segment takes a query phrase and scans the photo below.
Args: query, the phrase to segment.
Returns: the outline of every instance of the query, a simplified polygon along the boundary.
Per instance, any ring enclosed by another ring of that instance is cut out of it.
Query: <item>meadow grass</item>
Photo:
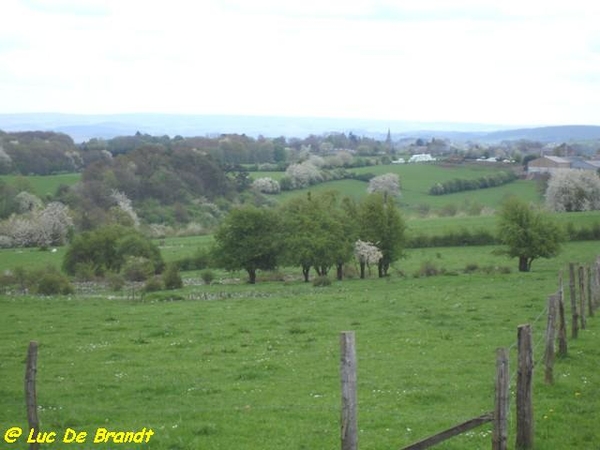
[[[536,361],[544,351],[538,344],[545,322],[542,315],[548,295],[556,291],[558,271],[571,261],[592,261],[598,249],[589,243],[570,243],[558,259],[534,261],[532,273],[516,273],[516,261],[494,256],[492,247],[423,249],[413,250],[395,266],[392,276],[384,279],[346,280],[321,289],[300,281],[203,285],[189,285],[169,295],[181,301],[167,301],[168,293],[148,294],[142,302],[104,295],[89,297],[0,297],[1,398],[0,427],[26,426],[23,392],[24,359],[30,339],[40,342],[37,377],[39,413],[43,430],[61,431],[69,427],[92,433],[100,426],[115,430],[154,429],[155,435],[145,447],[151,449],[326,449],[339,447],[339,331],[355,330],[357,343],[360,446],[365,449],[397,448],[492,409],[496,347],[513,345],[519,323],[533,322]],[[543,386],[541,369],[535,373],[536,448],[593,448],[600,435],[593,416],[598,407],[600,375],[596,369],[598,353],[597,318],[592,318],[578,340],[570,342],[569,357],[556,363],[556,386]],[[490,447],[490,426],[484,426],[438,446],[443,449],[481,449]],[[425,262],[445,271],[446,276],[414,277]],[[514,265],[510,274],[492,268]],[[514,354],[511,350],[511,373],[515,373]],[[514,442],[514,417],[510,442]],[[466,266],[478,268],[466,274]]]
[[[4,175],[0,176],[0,179],[8,184],[23,187],[31,186],[33,193],[42,198],[54,195],[57,189],[60,185],[65,185],[70,186],[78,182],[81,177],[81,173],[66,173],[68,174],[63,174],[40,176]]]
[[[512,170],[504,165],[495,166],[474,164],[454,165],[432,164],[389,164],[349,169],[349,171],[359,174],[370,173],[377,175],[388,173],[397,173],[401,181],[401,195],[397,203],[408,216],[426,215],[430,212],[439,214],[442,209],[452,205],[457,210],[467,211],[472,208],[483,207],[494,210],[509,196],[516,195],[525,200],[540,204],[542,199],[537,190],[537,182],[530,180],[520,180],[498,187],[461,192],[440,196],[429,195],[429,190],[435,183],[449,181],[455,179],[476,179],[483,176],[494,174],[501,170]],[[346,179],[325,182],[302,189],[283,192],[277,195],[270,195],[269,198],[279,202],[284,202],[297,196],[305,196],[309,191],[315,193],[334,190],[358,200],[367,195],[368,182]],[[252,178],[266,176],[279,180],[285,172],[252,172]]]

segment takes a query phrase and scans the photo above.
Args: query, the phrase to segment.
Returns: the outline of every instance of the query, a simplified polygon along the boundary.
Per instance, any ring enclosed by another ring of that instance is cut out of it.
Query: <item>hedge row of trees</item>
[[[84,165],[79,149],[68,135],[60,133],[38,131],[5,133],[0,130],[0,174],[8,174],[15,173],[25,175],[47,175],[62,172],[72,172],[80,170]]]
[[[456,179],[434,184],[429,190],[429,195],[442,195],[460,192],[464,191],[482,189],[499,186],[515,181],[518,177],[513,171],[503,171],[493,175],[488,175],[474,179]]]
[[[213,251],[213,257],[217,265],[228,270],[246,270],[250,283],[255,283],[257,270],[271,270],[281,265],[299,267],[302,271],[305,281],[309,280],[310,272],[313,268],[319,276],[326,276],[333,267],[339,280],[343,277],[343,265],[355,258],[361,263],[361,276],[364,277],[364,268],[369,259],[355,253],[355,244],[359,239],[377,247],[382,256],[376,261],[380,278],[387,275],[391,264],[401,256],[403,252],[405,224],[393,199],[389,196],[379,193],[370,194],[358,203],[349,198],[341,198],[336,192],[328,192],[317,195],[309,194],[305,197],[296,198],[278,208],[261,208],[246,206],[234,209],[227,216],[215,234],[216,245]]]
[[[153,136],[141,133],[129,136],[120,136],[107,140],[94,138],[81,144],[75,144],[70,136],[63,133],[40,131],[14,132],[4,132],[0,130],[0,174],[45,175],[63,172],[79,171],[98,160],[103,160],[111,156],[125,155],[145,147],[159,147],[166,151],[181,151],[196,150],[209,156],[223,166],[234,166],[244,164],[272,164],[284,169],[290,163],[306,157],[308,153],[328,155],[339,149],[349,150],[359,155],[366,156],[380,154],[389,148],[383,142],[370,138],[335,133],[321,136],[312,135],[302,139],[280,137],[276,138],[252,137],[241,134],[224,134],[212,137]],[[334,163],[341,166],[345,164],[342,157],[340,162]]]

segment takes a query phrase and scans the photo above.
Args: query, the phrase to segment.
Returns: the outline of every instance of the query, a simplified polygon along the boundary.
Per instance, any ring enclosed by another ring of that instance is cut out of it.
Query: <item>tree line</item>
[[[365,266],[370,262],[376,264],[379,277],[388,275],[391,264],[403,256],[405,223],[392,197],[379,192],[371,193],[358,203],[347,197],[342,198],[335,192],[316,194],[309,193],[306,197],[298,197],[277,208],[258,208],[254,206],[244,206],[231,210],[215,233],[215,246],[212,253],[217,266],[229,270],[246,270],[250,283],[255,283],[258,270],[272,270],[279,266],[299,267],[305,281],[309,281],[310,271],[314,270],[318,276],[327,276],[331,270],[335,270],[337,279],[343,279],[344,265],[356,258],[361,265],[361,277],[365,276]],[[368,243],[380,252],[380,257],[375,261],[369,260],[355,244],[360,240]]]
[[[518,177],[513,171],[503,171],[492,175],[488,175],[474,179],[454,179],[443,182],[435,183],[429,190],[429,195],[442,195],[472,190],[483,189],[499,186],[510,183],[518,179]]]

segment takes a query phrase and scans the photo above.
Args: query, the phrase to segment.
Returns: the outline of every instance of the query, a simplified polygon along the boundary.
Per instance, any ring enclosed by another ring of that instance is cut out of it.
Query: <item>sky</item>
[[[3,0],[0,33],[0,113],[54,112],[84,114],[141,113],[266,115],[521,125],[600,124],[600,2],[580,0],[190,0]]]

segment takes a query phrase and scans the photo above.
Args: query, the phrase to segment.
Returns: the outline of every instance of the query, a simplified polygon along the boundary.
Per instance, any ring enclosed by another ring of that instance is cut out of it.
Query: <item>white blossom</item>
[[[256,179],[252,183],[252,188],[257,191],[268,194],[276,194],[280,192],[280,187],[279,182],[269,177],[264,177]]]
[[[569,169],[553,172],[550,178],[546,192],[546,206],[551,210],[559,212],[570,211],[581,211],[600,210],[600,177],[593,171]]]
[[[354,247],[354,254],[359,263],[367,264],[368,265],[373,264],[377,264],[383,255],[377,246],[367,241],[363,241],[359,239],[355,242]]]
[[[59,202],[52,202],[43,209],[39,209],[20,215],[13,214],[10,218],[0,224],[0,235],[6,236],[5,243],[9,239],[13,246],[18,247],[22,247],[60,245],[66,243],[67,236],[73,224],[68,207]]]
[[[130,217],[135,227],[139,227],[140,223],[139,218],[136,213],[132,206],[131,200],[127,197],[125,193],[117,190],[112,190],[111,194],[111,198],[114,200],[118,207]]]
[[[309,161],[305,161],[301,163],[291,164],[286,171],[286,176],[291,180],[292,186],[295,189],[307,187],[312,184],[322,181],[322,175],[319,169]]]
[[[393,196],[400,196],[400,180],[398,175],[394,173],[385,173],[387,174],[380,175],[373,178],[369,181],[369,185],[367,189],[368,193],[379,192],[386,193]]]
[[[39,209],[42,205],[42,201],[36,196],[26,191],[23,191],[15,196],[15,200],[18,206],[18,213],[25,213],[33,211]]]

